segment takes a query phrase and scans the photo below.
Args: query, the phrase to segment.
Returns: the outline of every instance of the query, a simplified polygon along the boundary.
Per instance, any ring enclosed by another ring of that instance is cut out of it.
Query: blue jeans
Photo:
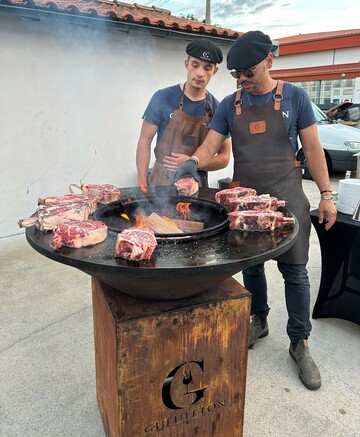
[[[312,326],[310,320],[310,285],[306,265],[296,265],[277,262],[279,270],[284,278],[286,306],[288,313],[287,333],[292,343],[309,337]],[[269,312],[266,277],[265,274],[264,263],[243,270],[244,286],[252,295],[251,314],[255,314],[261,316],[267,316]]]

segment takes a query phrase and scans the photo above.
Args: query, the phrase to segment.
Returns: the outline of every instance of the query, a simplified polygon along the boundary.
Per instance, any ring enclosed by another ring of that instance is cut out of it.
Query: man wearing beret
[[[144,189],[148,185],[170,185],[170,174],[174,171],[193,155],[208,133],[211,119],[218,103],[214,96],[205,89],[212,77],[218,70],[217,64],[221,63],[223,58],[220,48],[208,40],[202,39],[188,44],[186,48],[187,58],[184,63],[187,71],[187,78],[185,84],[179,84],[157,91],[150,100],[143,116],[143,122],[137,148],[136,160],[138,176],[138,185]],[[228,138],[223,140],[216,155],[201,170],[197,170],[201,186],[207,186],[207,171],[216,170],[226,167],[230,157],[230,142]],[[156,160],[149,178],[148,171],[151,153],[151,142],[157,133],[157,141],[154,151]]]
[[[318,389],[321,385],[320,372],[309,352],[308,339],[311,330],[310,313],[310,289],[307,268],[310,228],[309,203],[302,189],[302,172],[295,159],[299,136],[307,161],[309,170],[320,191],[319,222],[325,223],[325,229],[330,229],[336,219],[336,211],[332,198],[328,172],[322,147],[318,135],[316,122],[309,97],[304,90],[288,83],[272,79],[270,72],[273,62],[273,44],[269,36],[260,31],[249,31],[238,38],[228,52],[227,67],[237,80],[237,91],[223,100],[218,106],[210,127],[210,131],[202,145],[197,150],[194,159],[190,159],[174,173],[171,180],[175,181],[183,175],[189,173],[196,176],[196,166],[205,167],[217,151],[227,135],[231,134],[234,163],[233,182],[237,181],[241,186],[255,188],[258,194],[270,194],[286,201],[286,206],[299,220],[299,233],[295,244],[285,253],[276,259],[279,270],[284,278],[286,303],[288,314],[287,333],[290,339],[289,353],[297,365],[301,382],[309,389]],[[252,294],[249,347],[269,333],[268,316],[267,289],[264,264],[243,270],[244,285]]]

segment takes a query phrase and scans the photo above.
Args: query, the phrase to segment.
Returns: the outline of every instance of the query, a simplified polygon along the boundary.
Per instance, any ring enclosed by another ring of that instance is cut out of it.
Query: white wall
[[[74,25],[62,20],[43,19],[35,21],[20,17],[11,17],[0,14],[0,97],[0,142],[1,146],[0,181],[2,189],[1,201],[0,237],[22,232],[17,225],[17,220],[31,215],[36,209],[38,196],[61,195],[68,192],[68,185],[72,183],[109,183],[120,187],[136,185],[135,151],[141,124],[141,116],[151,96],[156,89],[183,82],[186,77],[186,71],[183,65],[188,40],[171,37],[155,37],[148,33],[132,31],[128,33],[104,26],[91,24],[87,27],[81,26],[73,19]],[[218,73],[211,81],[209,89],[219,99],[232,92],[235,86],[235,80],[230,78],[224,61]],[[211,174],[210,180],[211,186],[216,187],[218,178],[232,176],[232,163],[228,168]],[[226,58],[227,48],[222,47]]]
[[[274,58],[274,62],[273,69],[303,68],[307,68],[326,65],[331,65],[351,63],[360,62],[360,47],[356,47],[336,50],[327,50],[319,52],[304,53],[282,56],[281,51],[281,44],[280,47],[280,55],[278,58]]]

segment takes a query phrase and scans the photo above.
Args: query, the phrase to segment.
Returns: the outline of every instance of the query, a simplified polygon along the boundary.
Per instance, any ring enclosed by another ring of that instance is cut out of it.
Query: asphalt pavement
[[[0,437],[105,437],[96,398],[94,345],[90,277],[76,269],[50,260],[31,248],[23,234],[0,239],[0,421]],[[246,397],[244,437],[351,437],[360,436],[360,325],[338,319],[312,319],[313,330],[309,342],[311,352],[321,371],[323,384],[319,391],[309,391],[299,381],[295,365],[288,353],[289,342],[286,333],[286,313],[282,280],[274,261],[269,261],[266,266],[268,280],[270,313],[269,318],[270,336],[258,341],[253,349],[249,351]],[[311,308],[313,308],[319,285],[321,270],[320,248],[316,234],[312,228],[309,268],[311,286]],[[313,209],[318,206],[319,194],[313,181],[304,179],[304,188]],[[339,175],[332,179],[332,189],[337,190]],[[243,278],[240,272],[234,277],[241,283]]]

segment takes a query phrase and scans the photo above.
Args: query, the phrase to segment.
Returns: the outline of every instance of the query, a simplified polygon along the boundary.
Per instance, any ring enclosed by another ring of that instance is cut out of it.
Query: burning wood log
[[[146,216],[145,222],[148,227],[152,229],[155,233],[160,234],[175,234],[179,233],[180,234],[184,232],[178,227],[177,226],[177,225],[170,220],[163,218],[154,212],[147,217]]]
[[[196,221],[184,220],[172,219],[172,220],[176,225],[179,228],[184,232],[186,233],[191,232],[197,232],[203,230],[204,226],[203,222]]]

